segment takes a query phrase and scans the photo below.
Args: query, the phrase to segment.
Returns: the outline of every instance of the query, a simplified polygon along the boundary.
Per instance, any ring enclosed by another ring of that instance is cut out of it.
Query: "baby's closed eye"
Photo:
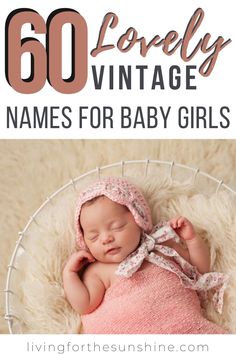
[[[116,223],[118,224],[113,224],[111,228],[111,230],[116,231],[122,230],[125,226],[127,224],[123,223]]]
[[[98,239],[99,235],[98,233],[93,233],[95,234],[90,234],[86,236],[86,239],[92,242],[94,242]]]

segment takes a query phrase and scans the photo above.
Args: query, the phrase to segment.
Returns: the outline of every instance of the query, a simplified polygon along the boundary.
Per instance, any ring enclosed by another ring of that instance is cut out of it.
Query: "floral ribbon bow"
[[[172,239],[178,243],[180,239],[176,232],[166,223],[163,227],[163,223],[155,226],[153,233],[149,235],[143,233],[141,240],[141,245],[124,260],[119,265],[116,271],[116,274],[121,276],[130,277],[140,268],[144,260],[148,261],[176,274],[179,278],[184,287],[198,291],[203,300],[207,298],[207,290],[214,289],[213,303],[216,309],[220,313],[222,313],[224,292],[228,282],[229,276],[225,274],[217,272],[211,272],[203,274],[199,273],[196,267],[192,265],[182,257],[172,248],[162,245],[163,242]],[[173,257],[175,263],[153,252],[154,251],[158,251],[165,256]]]

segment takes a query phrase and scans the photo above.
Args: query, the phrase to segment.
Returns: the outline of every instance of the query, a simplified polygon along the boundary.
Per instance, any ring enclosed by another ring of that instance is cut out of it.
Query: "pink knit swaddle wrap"
[[[142,268],[133,274],[131,278],[120,277],[106,292],[103,300],[99,307],[91,313],[82,316],[83,329],[83,333],[88,334],[195,334],[222,334],[227,332],[224,329],[209,321],[203,317],[198,296],[195,291],[182,286],[177,276],[173,273],[160,267],[147,262]]]

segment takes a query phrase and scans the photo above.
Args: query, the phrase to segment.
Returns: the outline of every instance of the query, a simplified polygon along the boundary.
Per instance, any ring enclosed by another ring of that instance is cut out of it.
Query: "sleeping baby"
[[[153,227],[150,208],[141,191],[127,179],[119,177],[108,177],[95,182],[80,194],[76,211],[76,218],[77,240],[80,250],[71,255],[63,271],[63,283],[66,296],[73,309],[81,315],[83,326],[83,333],[90,334],[198,334],[222,334],[228,332],[203,316],[199,297],[208,298],[209,291],[214,292],[213,301],[217,311],[221,312],[223,304],[223,295],[229,276],[219,273],[210,271],[210,257],[209,250],[206,244],[196,233],[190,221],[183,216],[173,217],[170,221]]]

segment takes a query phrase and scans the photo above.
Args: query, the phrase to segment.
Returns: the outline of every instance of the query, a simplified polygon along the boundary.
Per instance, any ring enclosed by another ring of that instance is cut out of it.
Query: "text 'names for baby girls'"
[[[96,130],[101,129],[122,129],[127,131],[129,129],[169,129],[176,127],[183,129],[189,128],[192,129],[225,129],[230,127],[230,108],[227,106],[216,107],[199,105],[195,106],[181,106],[177,107],[169,106],[151,106],[122,106],[118,107],[106,106],[86,106],[72,107],[66,106],[62,107],[58,106],[31,107],[25,106],[21,107],[17,106],[6,106],[6,129],[76,129],[81,130],[92,129]]]

